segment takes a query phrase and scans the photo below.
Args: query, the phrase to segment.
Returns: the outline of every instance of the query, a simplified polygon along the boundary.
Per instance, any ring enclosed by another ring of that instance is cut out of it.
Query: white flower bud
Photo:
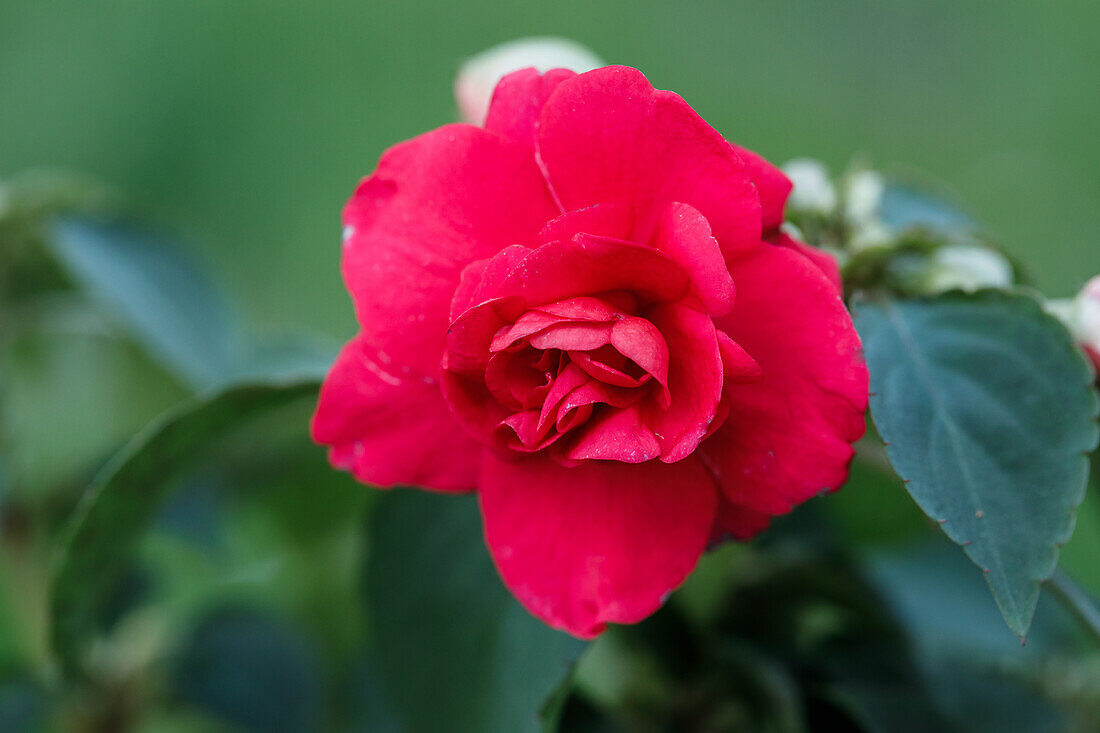
[[[1075,315],[1075,302],[1071,299],[1063,298],[1061,299],[1047,299],[1042,302],[1042,306],[1047,313],[1059,319],[1070,331],[1075,333],[1075,327],[1074,323]]]
[[[825,165],[819,160],[808,158],[798,158],[787,162],[783,167],[783,171],[794,184],[787,203],[792,209],[823,214],[830,214],[836,206],[837,196]]]
[[[591,51],[579,43],[562,38],[544,37],[533,37],[515,40],[494,47],[480,53],[464,62],[455,81],[454,91],[461,118],[467,122],[479,125],[484,123],[494,89],[501,78],[514,71],[532,66],[542,72],[555,68],[565,68],[580,73],[603,66],[604,62]]]
[[[879,174],[870,170],[855,171],[846,181],[844,202],[845,208],[845,218],[851,225],[860,226],[876,220],[885,189],[885,183]]]
[[[971,291],[986,287],[1007,287],[1013,283],[1014,275],[1011,263],[1000,253],[992,249],[974,244],[954,244],[941,247],[932,255],[932,268],[927,285],[934,293],[952,289]]]
[[[857,253],[874,247],[891,246],[896,243],[896,236],[894,232],[877,220],[871,220],[854,230],[848,242],[848,247],[852,252]]]
[[[1074,309],[1072,329],[1079,342],[1094,353],[1100,355],[1100,275],[1094,277],[1087,283],[1074,300]]]

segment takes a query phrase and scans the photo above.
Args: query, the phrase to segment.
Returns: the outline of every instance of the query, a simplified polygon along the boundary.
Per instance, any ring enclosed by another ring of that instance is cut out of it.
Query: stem
[[[1100,643],[1100,609],[1093,598],[1064,572],[1057,570],[1046,584],[1066,610],[1073,616],[1085,627],[1096,642]]]

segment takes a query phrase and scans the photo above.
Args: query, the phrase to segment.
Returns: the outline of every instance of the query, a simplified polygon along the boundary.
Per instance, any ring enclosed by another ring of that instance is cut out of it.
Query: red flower
[[[639,71],[611,66],[586,73],[519,71],[499,83],[485,126],[447,125],[388,150],[345,208],[344,275],[362,330],[344,349],[325,382],[312,428],[316,441],[329,445],[332,463],[371,485],[413,484],[441,491],[479,491],[487,544],[507,586],[536,616],[582,637],[594,636],[609,622],[630,623],[644,619],[686,577],[707,545],[727,537],[746,538],[766,527],[769,518],[845,481],[853,442],[863,433],[868,380],[856,333],[839,295],[837,267],[829,257],[778,232],[790,181],[761,157],[726,142],[676,94],[654,90]]]

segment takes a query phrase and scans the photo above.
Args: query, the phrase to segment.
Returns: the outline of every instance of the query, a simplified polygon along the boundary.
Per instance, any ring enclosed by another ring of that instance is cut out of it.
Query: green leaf
[[[761,733],[808,733],[811,729],[808,725],[802,698],[803,693],[792,670],[779,659],[762,653],[739,639],[727,639],[710,642],[720,647],[721,671],[713,672],[703,696],[704,704],[695,703],[679,716],[690,720],[697,716],[703,721],[702,730],[757,731]]]
[[[135,226],[84,217],[68,216],[56,220],[46,240],[51,253],[94,301],[115,317],[128,333],[164,368],[196,390],[204,390],[265,377],[322,377],[335,356],[335,349],[312,338],[286,335],[258,340],[247,333],[240,314],[209,277],[174,239]]]
[[[889,181],[884,189],[878,213],[883,222],[892,229],[899,230],[916,227],[921,227],[933,230],[948,231],[957,230],[968,231],[976,229],[975,221],[954,202],[930,190],[913,187],[896,181]]]
[[[1054,572],[1059,548],[1072,534],[1075,508],[1083,501],[1088,469],[1086,455],[1097,443],[1097,398],[1090,371],[1065,328],[1027,295],[989,290],[972,295],[951,293],[932,300],[867,302],[856,307],[855,320],[863,341],[871,378],[871,411],[892,463],[917,503],[983,570],[1006,622],[1019,637],[1027,635],[1042,583]]]
[[[874,553],[868,557],[868,569],[911,640],[927,686],[939,705],[965,731],[999,733],[1076,730],[1065,720],[1072,694],[1044,694],[1044,687],[1053,688],[1057,681],[1054,670],[1080,653],[1079,639],[1073,635],[1073,622],[1050,595],[1040,598],[1026,648],[1021,646],[1005,628],[989,625],[994,608],[992,597],[973,582],[972,567],[963,556],[942,542],[907,547],[904,552]]]
[[[412,730],[488,733],[515,733],[540,730],[539,713],[547,699],[560,692],[559,684],[584,648],[583,642],[548,627],[527,613],[502,585],[484,544],[476,501],[470,496],[446,496],[411,490],[396,490],[386,495],[375,507],[371,532],[372,546],[366,570],[366,592],[379,673]]]
[[[805,703],[808,730],[850,729],[836,722],[836,716],[860,725],[859,730],[899,733],[950,729],[923,686],[905,634],[868,580],[827,534],[811,544],[804,539],[807,528],[802,518],[799,526],[784,522],[773,528],[772,548],[753,557],[732,579],[719,627],[722,637],[784,663],[797,678]]]
[[[399,733],[405,729],[399,722],[382,689],[374,669],[373,661],[362,659],[353,669],[350,679],[345,681],[343,686],[346,696],[345,707],[349,708],[345,725],[338,727],[350,733]]]
[[[321,731],[324,712],[323,672],[318,652],[299,628],[276,617],[246,608],[223,608],[208,614],[190,634],[175,662],[172,677],[174,691],[182,701],[211,715],[233,723],[243,730],[264,733],[271,731]]]
[[[84,218],[70,217],[57,221],[47,241],[53,254],[80,285],[121,320],[161,364],[196,388],[207,388],[217,384],[234,371],[239,340],[239,322],[223,295],[198,267],[170,239],[131,227]]]
[[[6,674],[0,681],[0,731],[21,731],[25,733],[33,733],[46,730],[49,716],[49,700],[45,692],[26,676]]]
[[[545,700],[539,711],[539,730],[543,733],[557,733],[560,729],[562,719],[566,705],[573,690],[573,674],[571,673],[565,676]]]
[[[990,594],[974,581],[973,566],[947,543],[927,541],[907,544],[902,548],[885,551],[877,550],[865,557],[868,574],[919,650],[951,651],[977,659],[1010,659],[1036,665],[1046,656],[1070,651],[1074,645],[1071,621],[1050,594],[1040,597],[1026,647],[1021,647],[1018,641],[1006,627],[989,623],[996,612],[996,605]]]
[[[75,517],[55,573],[52,587],[51,642],[65,675],[80,676],[84,653],[96,634],[96,621],[125,568],[138,539],[157,516],[157,512],[173,486],[173,480],[202,455],[233,425],[266,411],[316,393],[318,383],[311,381],[257,384],[235,387],[214,396],[189,402],[163,416],[134,439],[104,470],[88,491]]]

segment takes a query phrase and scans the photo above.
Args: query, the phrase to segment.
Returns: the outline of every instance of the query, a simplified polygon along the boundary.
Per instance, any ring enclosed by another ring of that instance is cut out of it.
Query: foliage
[[[1098,405],[1091,372],[1063,325],[1027,296],[990,290],[974,294],[950,293],[935,299],[904,302],[874,301],[857,306],[856,317],[871,372],[872,413],[892,463],[919,505],[981,568],[1011,629],[1024,638],[1039,595],[1040,583],[1052,577],[1059,547],[1071,537],[1074,512],[1083,499],[1088,471],[1087,455],[1096,447]]]
[[[562,632],[550,629],[526,612],[501,583],[482,540],[480,518],[473,496],[445,497],[412,490],[395,490],[379,501],[373,515],[365,585],[378,670],[413,731],[518,732],[539,730],[538,712],[582,652],[584,644]]]

